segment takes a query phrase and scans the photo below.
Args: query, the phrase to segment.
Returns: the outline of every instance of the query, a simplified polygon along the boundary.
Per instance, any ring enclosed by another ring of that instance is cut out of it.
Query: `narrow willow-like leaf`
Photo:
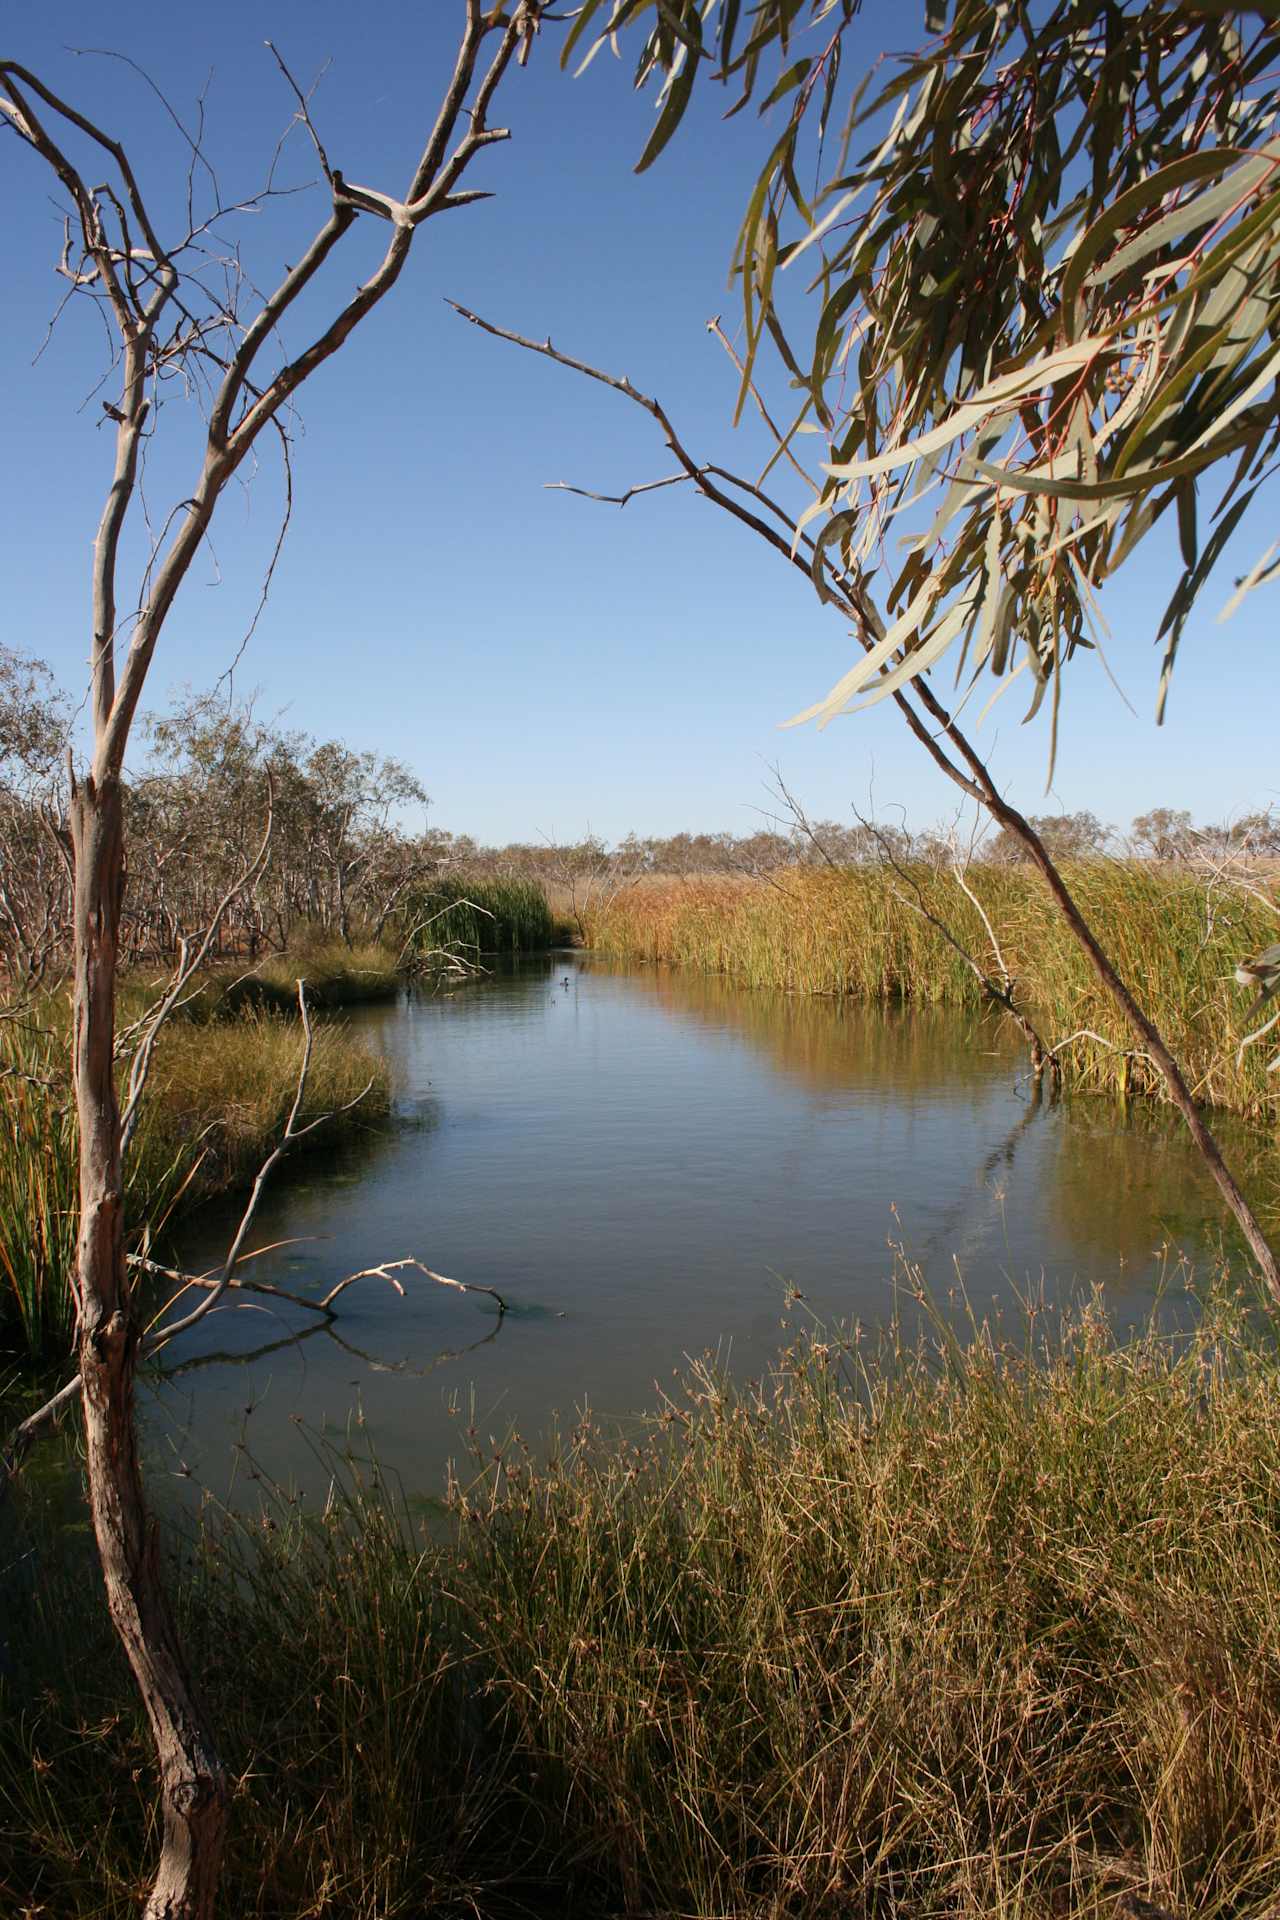
[[[678,127],[692,92],[697,64],[694,55],[686,53],[685,60],[676,72],[667,97],[651,135],[635,168],[637,174],[645,172],[658,157]]]
[[[1211,224],[1241,205],[1272,173],[1280,154],[1279,144],[1253,159],[1231,167],[1224,180],[1215,188],[1195,193],[1085,275],[1084,285],[1088,289],[1107,282],[1198,227]],[[1199,156],[1210,173],[1219,157],[1224,165],[1241,156],[1229,148],[1217,154]]]
[[[692,58],[664,15],[701,34],[738,77],[743,95],[787,116],[758,175],[738,241],[747,361],[738,412],[772,342],[783,378],[808,395],[828,437],[824,487],[796,525],[873,588],[875,556],[905,546],[906,559],[880,568],[875,665],[860,660],[808,717],[825,718],[860,694],[881,699],[954,646],[963,673],[1033,674],[1032,714],[1050,697],[1055,739],[1064,673],[1076,650],[1089,646],[1097,595],[1176,502],[1183,564],[1163,628],[1166,688],[1181,635],[1228,525],[1234,529],[1280,450],[1280,140],[1277,136],[1280,7],[1231,11],[1152,0],[951,1],[940,37],[875,67],[850,57],[857,0],[664,1],[641,20],[641,0],[591,1],[592,31],[634,18],[646,35],[640,69],[671,76]],[[798,295],[780,314],[775,269],[807,255],[816,261],[807,349]],[[1209,531],[1197,524],[1196,481],[1222,464]]]
[[[1232,595],[1218,615],[1219,622],[1225,622],[1234,614],[1248,593],[1252,591],[1267,574],[1270,563],[1280,548],[1280,540],[1270,544],[1247,574],[1241,579]]]

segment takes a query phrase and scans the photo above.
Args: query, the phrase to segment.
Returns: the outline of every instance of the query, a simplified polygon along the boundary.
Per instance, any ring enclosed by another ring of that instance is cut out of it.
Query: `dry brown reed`
[[[588,928],[592,948],[628,960],[660,961],[723,972],[744,985],[888,1001],[976,1006],[983,998],[973,973],[913,904],[917,899],[951,927],[959,941],[984,967],[991,968],[990,942],[980,916],[949,873],[920,865],[905,879],[888,869],[870,866],[828,870],[788,869],[763,879],[704,878],[630,890],[593,912]],[[1247,892],[1211,887],[1191,872],[1146,863],[1102,860],[1070,865],[1066,875],[1076,899],[1116,964],[1184,1064],[1195,1091],[1206,1103],[1271,1121],[1280,1109],[1280,1076],[1266,1073],[1276,1048],[1263,1042],[1240,1052],[1242,1011],[1249,998],[1232,979],[1237,961],[1275,940],[1279,910]],[[1039,877],[1027,868],[974,865],[967,878],[989,918],[1021,997],[1073,1079],[1116,1093],[1156,1093],[1162,1084],[1097,981]]]
[[[917,1346],[891,1337],[876,1355],[838,1337],[804,1339],[766,1382],[738,1389],[702,1365],[633,1445],[604,1439],[586,1422],[544,1467],[512,1444],[453,1498],[458,1539],[442,1543],[368,1467],[331,1460],[335,1483],[321,1516],[280,1494],[262,1517],[210,1522],[180,1575],[185,1632],[238,1782],[225,1903],[238,1916],[397,1920],[439,1913],[829,1920],[1263,1919],[1280,1885],[1280,1384],[1274,1323],[1225,1294],[1188,1334],[1150,1331],[1119,1347],[1096,1300],[1058,1331],[981,1329]],[[115,1920],[133,1912],[151,1844],[146,1731],[75,1553],[44,1540],[38,1581],[8,1606],[9,1671],[0,1681],[0,1884],[14,1912]]]

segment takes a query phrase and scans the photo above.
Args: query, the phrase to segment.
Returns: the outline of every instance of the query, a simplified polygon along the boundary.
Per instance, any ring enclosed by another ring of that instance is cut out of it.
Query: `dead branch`
[[[272,784],[268,777],[267,815],[262,840],[255,855],[222,895],[200,941],[192,949],[184,939],[180,944],[178,964],[168,990],[140,1024],[142,1037],[131,1062],[121,1125],[121,1153],[126,1155],[135,1130],[160,1031],[180,1003],[184,989],[201,966],[232,902],[252,883],[265,865],[272,836],[274,819],[274,796]]]
[[[947,778],[1023,845],[1098,980],[1155,1065],[1226,1205],[1238,1224],[1270,1292],[1280,1301],[1280,1264],[1256,1214],[1227,1165],[1180,1066],[1152,1020],[1142,1008],[1089,925],[1044,842],[1030,822],[997,788],[988,766],[921,675],[908,688],[898,685],[890,694],[913,735]],[[450,301],[461,317],[494,336],[551,360],[622,395],[648,412],[666,436],[666,443],[701,494],[748,527],[788,563],[809,577],[822,599],[836,606],[851,622],[860,644],[869,652],[886,630],[860,576],[838,571],[828,549],[797,533],[788,541],[741,500],[714,482],[706,465],[696,462],[684,447],[668,415],[655,399],[640,392],[630,382],[557,350],[549,339],[539,342],[488,321]],[[746,482],[732,482],[759,501],[761,491]]]
[[[168,1312],[186,1291],[201,1290],[208,1296],[197,1311],[153,1335],[145,1344],[147,1353],[156,1353],[215,1309],[227,1293],[249,1294],[288,1304],[315,1316],[329,1328],[337,1319],[335,1302],[352,1285],[367,1279],[383,1279],[403,1298],[406,1290],[397,1275],[410,1269],[449,1289],[486,1295],[497,1303],[499,1323],[510,1310],[508,1301],[495,1287],[444,1276],[414,1256],[378,1263],[345,1276],[318,1300],[278,1285],[223,1270],[215,1274],[193,1274],[136,1254],[127,1257],[133,1271],[168,1281],[177,1289],[160,1313]],[[78,1373],[14,1429],[0,1455],[0,1501],[35,1441],[55,1431],[63,1414],[75,1400],[82,1386]],[[378,1371],[403,1371],[411,1364],[378,1362],[361,1353]],[[250,1253],[237,1252],[232,1265],[240,1265],[272,1249],[258,1249]],[[173,1372],[206,1363],[209,1356],[199,1356]],[[294,1333],[273,1344],[273,1348],[290,1344],[299,1336]],[[467,1349],[449,1349],[432,1364]]]
[[[304,979],[297,982],[299,1010],[304,1032],[304,1047],[294,1099],[283,1132],[260,1167],[215,1284],[206,1297],[184,1318],[165,1326],[151,1328],[142,1344],[145,1354],[157,1352],[175,1338],[194,1327],[213,1310],[228,1289],[246,1237],[270,1175],[292,1146],[336,1115],[351,1110],[368,1093],[372,1080],[354,1099],[300,1127],[298,1121],[306,1089],[314,1047],[314,1034],[306,998]],[[171,1301],[161,1311],[162,1315],[175,1303]]]
[[[394,1276],[399,1272],[412,1268],[440,1285],[465,1292],[484,1293],[497,1301],[500,1318],[509,1310],[507,1301],[495,1288],[479,1283],[463,1282],[436,1272],[414,1257],[405,1257],[400,1259],[376,1264],[347,1276],[335,1285],[318,1304],[319,1311],[329,1311],[333,1303],[347,1287],[359,1280],[372,1277],[385,1279],[403,1294],[403,1288]]]

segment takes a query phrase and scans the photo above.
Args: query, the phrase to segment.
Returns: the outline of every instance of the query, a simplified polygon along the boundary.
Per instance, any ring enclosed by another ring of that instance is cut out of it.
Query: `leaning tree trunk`
[[[75,966],[73,1064],[80,1139],[77,1277],[80,1358],[90,1504],[112,1620],[130,1661],[150,1723],[159,1762],[163,1831],[160,1865],[145,1910],[146,1920],[211,1920],[226,1821],[227,1789],[222,1768],[186,1672],[160,1571],[156,1529],[145,1508],[136,1442],[134,1388],[139,1335],[124,1262],[121,1133],[113,1070],[115,982],[124,868],[120,781],[112,775],[98,784],[89,776],[72,793],[70,817],[75,870],[74,930]]]

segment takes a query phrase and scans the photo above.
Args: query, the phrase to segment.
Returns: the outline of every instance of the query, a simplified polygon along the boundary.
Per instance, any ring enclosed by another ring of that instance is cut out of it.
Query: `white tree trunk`
[[[160,1864],[145,1910],[146,1920],[211,1920],[227,1816],[226,1779],[186,1671],[161,1574],[155,1525],[146,1511],[137,1453],[134,1396],[139,1334],[124,1261],[121,1131],[113,1068],[114,1012],[118,935],[124,883],[121,788],[114,776],[97,785],[90,776],[75,789],[70,806],[75,869],[74,934],[75,981],[73,1063],[80,1141],[77,1277],[80,1361],[90,1504],[111,1617],[129,1660],[149,1719],[158,1759],[163,1828]]]

